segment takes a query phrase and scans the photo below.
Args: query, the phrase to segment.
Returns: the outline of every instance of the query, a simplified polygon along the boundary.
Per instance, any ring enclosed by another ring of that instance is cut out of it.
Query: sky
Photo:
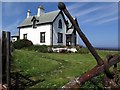
[[[118,36],[118,2],[65,2],[65,4],[68,10],[72,16],[77,18],[79,25],[82,31],[86,36],[90,42],[94,47],[101,47],[114,48],[118,48],[119,44]],[[55,11],[53,10],[58,10],[58,6],[57,8],[58,2],[2,2],[2,14],[1,12],[2,18],[2,30],[9,31],[14,35],[18,33],[19,32],[17,28],[18,25],[25,19],[27,14],[27,10],[30,9],[31,11],[31,15],[36,15],[37,13],[37,7],[40,5],[44,6],[45,12]],[[79,39],[79,43],[82,45],[84,45],[84,44],[81,39]],[[84,0],[86,1],[88,0]]]

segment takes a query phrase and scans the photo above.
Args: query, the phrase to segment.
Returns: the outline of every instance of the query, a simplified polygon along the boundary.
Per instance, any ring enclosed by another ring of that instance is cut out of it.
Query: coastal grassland
[[[23,75],[28,77],[34,80],[44,79],[44,81],[30,87],[28,88],[57,88],[61,87],[69,81],[81,75],[91,69],[96,65],[96,62],[94,58],[90,53],[88,54],[70,53],[42,53],[34,51],[22,50],[15,50],[12,54],[13,58],[12,67],[12,71],[21,71],[20,73]],[[104,59],[107,54],[118,54],[118,52],[104,51],[97,50],[98,54]],[[118,67],[120,71],[120,63],[118,66]]]

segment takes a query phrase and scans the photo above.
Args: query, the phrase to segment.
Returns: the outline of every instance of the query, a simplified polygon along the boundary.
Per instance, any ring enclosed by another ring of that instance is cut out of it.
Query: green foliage
[[[67,46],[58,45],[54,45],[53,48],[65,48]]]
[[[39,46],[38,52],[47,53],[48,52],[47,48],[49,48],[45,45],[41,45],[43,46]]]
[[[66,46],[69,48],[74,48],[79,49],[83,47],[81,45],[77,45],[75,46]]]
[[[12,43],[11,45],[11,51],[12,53],[15,49]]]
[[[88,48],[80,48],[76,50],[79,52],[77,53],[84,54],[88,54],[89,52]]]
[[[47,53],[48,51],[48,46],[44,45],[33,45],[29,47],[27,47],[28,50],[39,51],[37,52]]]
[[[29,40],[25,39],[20,39],[18,40],[13,43],[12,42],[12,46],[16,49],[19,49],[31,46],[34,44]]]
[[[104,74],[103,73],[99,75],[94,77],[90,80],[88,81],[83,85],[82,86],[81,88],[84,89],[99,90],[104,90],[103,87],[104,89],[103,82]]]

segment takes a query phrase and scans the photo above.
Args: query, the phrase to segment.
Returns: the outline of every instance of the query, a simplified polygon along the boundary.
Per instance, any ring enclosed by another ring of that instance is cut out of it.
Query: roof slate
[[[30,17],[25,19],[18,27],[19,28],[24,26],[28,26],[33,24],[32,23],[31,21],[33,17],[34,17],[38,20],[40,21],[35,24],[41,24],[46,23],[53,22],[55,18],[56,18],[60,11],[61,10],[55,10],[57,11],[53,11],[51,12],[45,13],[40,16],[39,17],[35,15],[35,16],[30,16]]]

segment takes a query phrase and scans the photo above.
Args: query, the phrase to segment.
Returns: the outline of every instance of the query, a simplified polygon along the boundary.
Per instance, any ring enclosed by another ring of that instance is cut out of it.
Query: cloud
[[[67,8],[69,11],[74,10],[78,8],[80,8],[86,5],[88,3],[80,3],[82,4],[78,3],[74,3],[76,4],[73,4],[69,6],[67,6]]]
[[[95,7],[91,8],[88,9],[83,11],[83,10],[78,13],[75,14],[75,16],[80,17],[78,16],[86,15],[93,12],[98,10],[102,8],[100,7],[93,8]]]
[[[100,24],[101,22],[101,24],[111,22],[117,20],[118,14],[118,10],[117,3],[113,3],[115,4],[112,4],[108,6],[103,8],[101,13],[100,13],[95,17],[93,17],[89,19],[83,21],[82,23],[94,23],[94,21],[97,25],[96,21],[97,22]]]
[[[114,21],[118,20],[118,17],[113,17],[111,18],[102,20],[96,23],[98,24],[102,24]]]
[[[117,10],[114,10],[112,13],[110,12],[100,15],[97,17],[90,18],[83,21],[81,22],[84,23],[92,23],[98,21],[98,22],[106,18],[111,17],[115,17],[117,14],[118,13]]]
[[[90,8],[86,8],[86,6],[91,4],[91,2],[87,3],[76,3],[69,6],[68,5],[68,10],[75,16],[79,17],[80,16],[86,15],[93,12],[100,10],[105,8],[106,7],[98,6],[91,6]],[[83,6],[84,6],[84,7],[83,8]],[[75,11],[76,11],[76,12],[75,13]]]
[[[18,32],[17,27],[20,23],[21,21],[22,20],[17,20],[17,21],[11,24],[8,25],[10,26],[4,26],[2,30],[6,31],[10,31],[12,34],[16,34]]]
[[[79,13],[75,13],[76,16],[80,16],[85,15],[96,12],[96,11],[99,12],[97,11],[102,11],[106,10],[109,11],[110,9],[110,12],[112,8],[113,12],[116,8],[114,6],[118,4],[103,5],[99,5],[99,2],[98,4],[97,2],[98,5],[94,6],[95,5],[91,6],[92,7],[87,9],[77,12]]]
[[[18,32],[17,27],[20,23],[21,21],[21,16],[20,16],[22,13],[22,8],[24,10],[22,6],[21,7],[21,3],[11,2],[3,2],[2,7],[2,30],[6,31],[10,31],[13,35],[14,34]]]
[[[111,22],[117,20],[116,18],[118,14],[118,3],[107,3],[109,4],[105,3],[99,3],[101,4],[97,3],[98,5],[93,4],[90,8],[84,8],[88,6],[86,5],[90,5],[89,3],[87,4],[81,5],[83,6],[85,6],[80,8],[79,4],[80,3],[76,4],[69,6],[72,10],[68,10],[72,13],[73,16],[77,16],[81,22],[81,23],[85,23],[83,24],[88,23],[94,23],[98,22],[99,24],[102,23],[100,24]],[[78,12],[75,12],[76,11]]]

